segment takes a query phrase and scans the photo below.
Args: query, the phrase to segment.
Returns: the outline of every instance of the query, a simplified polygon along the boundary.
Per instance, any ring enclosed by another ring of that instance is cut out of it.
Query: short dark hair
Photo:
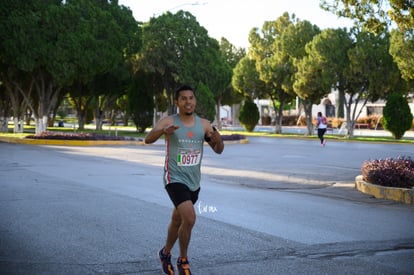
[[[187,85],[183,85],[181,86],[180,87],[176,89],[175,94],[175,99],[178,100],[179,94],[182,91],[189,90],[193,92],[195,96],[195,92],[194,90],[191,86]]]

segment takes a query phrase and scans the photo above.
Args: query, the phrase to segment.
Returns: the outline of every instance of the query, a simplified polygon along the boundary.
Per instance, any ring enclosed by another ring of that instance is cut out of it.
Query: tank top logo
[[[189,138],[193,138],[194,137],[194,133],[192,131],[188,131],[187,133],[187,137]]]

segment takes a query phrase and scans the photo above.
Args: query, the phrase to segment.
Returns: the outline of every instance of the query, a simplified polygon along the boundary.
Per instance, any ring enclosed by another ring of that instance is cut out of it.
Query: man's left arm
[[[205,139],[206,141],[210,146],[213,150],[215,152],[218,154],[220,154],[222,153],[224,149],[224,145],[221,134],[217,131],[215,127],[212,127],[208,122],[208,125],[206,125],[207,130],[205,132]]]

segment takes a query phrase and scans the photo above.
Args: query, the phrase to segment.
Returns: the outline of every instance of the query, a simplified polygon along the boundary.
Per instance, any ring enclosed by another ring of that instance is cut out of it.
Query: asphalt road
[[[227,144],[223,155],[216,155],[206,147],[203,163],[202,189],[199,202],[195,205],[198,216],[189,251],[193,274],[414,274],[414,206],[373,198],[357,191],[354,187],[354,181],[364,160],[400,156],[414,156],[414,147],[410,145],[388,144],[371,144],[351,142],[329,142],[324,149],[315,141],[286,139],[250,138],[250,144]],[[162,186],[162,170],[164,147],[158,144],[149,146],[115,146],[81,147],[35,146],[0,143],[0,274],[161,274],[156,254],[163,244],[172,206]],[[174,260],[178,253],[177,246],[173,251]]]

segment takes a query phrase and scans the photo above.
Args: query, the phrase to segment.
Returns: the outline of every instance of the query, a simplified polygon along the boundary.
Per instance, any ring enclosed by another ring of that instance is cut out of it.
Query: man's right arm
[[[145,140],[144,140],[146,144],[150,144],[155,142],[156,141],[164,134],[165,134],[165,127],[167,124],[167,119],[169,118],[163,118],[165,119],[161,119],[150,132],[146,135]]]
[[[159,139],[164,133],[164,128],[162,127],[154,127],[146,136],[144,141],[145,141],[146,144],[150,144],[153,143]]]
[[[161,120],[160,120],[158,124],[148,133],[144,140],[146,144],[150,144],[155,142],[156,141],[163,135],[170,135],[174,133],[174,131],[179,127],[173,124],[172,125],[173,121],[172,117],[167,117]]]

